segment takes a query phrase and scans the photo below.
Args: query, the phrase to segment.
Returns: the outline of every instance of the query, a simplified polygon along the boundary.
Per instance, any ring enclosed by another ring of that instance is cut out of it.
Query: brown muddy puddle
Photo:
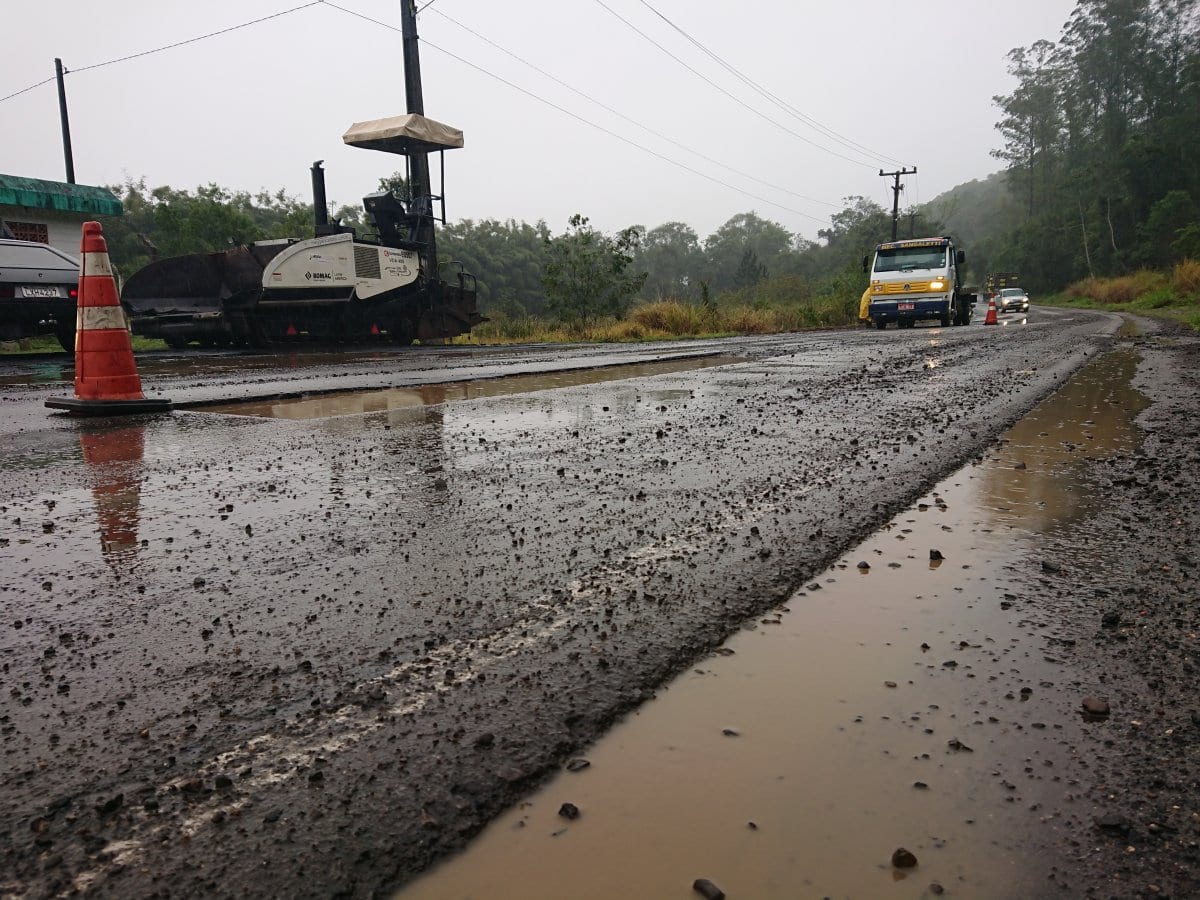
[[[456,401],[495,397],[701,369],[744,362],[744,358],[726,354],[719,354],[672,359],[652,362],[506,376],[378,390],[325,394],[318,396],[204,406],[203,412],[255,417],[300,420],[401,412],[406,410]]]
[[[1088,367],[1007,433],[995,452],[955,473],[775,610],[746,625],[712,656],[701,660],[584,753],[590,767],[562,774],[499,818],[464,851],[398,893],[400,900],[476,898],[691,898],[693,879],[709,878],[731,898],[927,898],[943,887],[946,896],[1012,898],[1061,892],[1046,877],[1060,813],[1074,810],[1068,762],[1086,740],[1069,671],[1058,659],[1055,626],[1029,599],[1035,592],[1038,536],[1085,513],[1096,498],[1081,494],[1074,475],[1083,458],[1133,452],[1139,435],[1131,420],[1147,402],[1128,385],[1137,357],[1114,352]],[[920,862],[914,870],[893,869],[889,860],[897,847],[907,847]],[[581,811],[574,821],[557,815],[568,801]]]

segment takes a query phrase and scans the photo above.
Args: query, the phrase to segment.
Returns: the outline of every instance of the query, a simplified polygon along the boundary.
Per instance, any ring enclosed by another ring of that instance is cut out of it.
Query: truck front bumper
[[[953,315],[951,295],[937,295],[935,296],[924,296],[881,299],[872,299],[869,306],[869,315],[873,322],[885,322],[914,321],[927,319],[940,320],[947,314]]]

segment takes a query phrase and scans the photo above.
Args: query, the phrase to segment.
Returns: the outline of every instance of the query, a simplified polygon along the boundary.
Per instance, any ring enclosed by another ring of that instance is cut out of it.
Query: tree
[[[668,222],[646,232],[636,255],[636,267],[649,273],[641,293],[647,299],[686,299],[697,295],[700,278],[705,263],[696,231],[682,222]]]
[[[399,199],[406,202],[410,199],[409,190],[409,184],[403,172],[397,171],[389,176],[381,177],[378,182],[377,190],[382,191],[389,192]]]
[[[762,218],[752,211],[733,216],[704,241],[707,277],[715,291],[722,291],[734,287],[739,265],[747,249],[752,250],[769,275],[786,269],[792,251],[793,235],[780,224]]]
[[[1194,209],[1200,201],[1200,147],[1194,137],[1200,129],[1200,27],[1196,0],[1079,0],[1056,45],[1044,40],[1010,53],[1010,69],[1019,81],[1013,94],[996,99],[1003,115],[997,126],[1006,141],[996,155],[1008,162],[1008,183],[1022,195],[1027,220],[989,243],[988,258],[1015,261],[1023,273],[1038,273],[1031,287],[1054,290],[1085,274],[1112,275],[1136,265],[1165,265],[1193,248]]]
[[[643,284],[647,273],[631,271],[635,251],[642,238],[642,231],[635,227],[625,229],[611,238],[590,227],[588,218],[576,213],[569,219],[569,229],[562,235],[544,240],[547,256],[542,277],[549,309],[565,322],[575,325],[600,316],[622,316]]]
[[[733,285],[735,289],[751,287],[768,277],[766,268],[760,261],[752,248],[747,247],[743,254],[737,270],[734,274]]]
[[[1167,194],[1152,206],[1148,217],[1139,227],[1139,242],[1138,263],[1150,266],[1165,267],[1178,261],[1181,255],[1180,251],[1190,249],[1189,228],[1195,229],[1200,217],[1200,210],[1187,191],[1175,190]]]
[[[1010,174],[1017,181],[1023,181],[1028,193],[1028,216],[1034,216],[1037,181],[1046,181],[1064,128],[1059,102],[1061,74],[1058,64],[1058,50],[1054,43],[1041,39],[1028,48],[1016,48],[1009,53],[1009,73],[1018,78],[1018,86],[1011,95],[992,98],[1005,115],[996,126],[1006,141],[1002,148],[992,151],[992,156],[1008,161]]]
[[[503,222],[493,219],[476,221],[465,219],[441,228],[438,239],[443,259],[456,258],[477,278],[480,308],[487,313],[513,316],[543,313],[546,307],[545,292],[542,285],[542,274],[550,232],[544,220],[533,224],[508,220]]]

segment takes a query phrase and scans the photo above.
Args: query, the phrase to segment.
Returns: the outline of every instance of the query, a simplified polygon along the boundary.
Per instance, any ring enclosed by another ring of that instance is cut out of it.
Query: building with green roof
[[[0,174],[0,237],[12,237],[44,243],[78,257],[83,222],[102,216],[118,216],[123,214],[122,202],[110,191],[101,187]]]

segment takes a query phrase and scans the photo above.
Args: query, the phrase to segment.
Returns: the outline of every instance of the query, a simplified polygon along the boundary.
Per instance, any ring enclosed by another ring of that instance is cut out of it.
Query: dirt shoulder
[[[1103,510],[1044,543],[1040,576],[1043,601],[1070,624],[1078,638],[1070,653],[1081,679],[1074,685],[1080,694],[1108,701],[1112,712],[1090,725],[1094,741],[1078,750],[1075,767],[1080,789],[1074,808],[1060,821],[1063,869],[1049,876],[1074,894],[1091,897],[1193,897],[1200,894],[1200,701],[1197,691],[1197,670],[1200,666],[1200,611],[1196,591],[1196,535],[1200,533],[1200,430],[1200,337],[1172,325],[1140,320],[1142,335],[1124,339],[1142,357],[1133,383],[1152,403],[1137,419],[1144,435],[1140,451],[1091,463],[1087,476],[1110,498]]]

